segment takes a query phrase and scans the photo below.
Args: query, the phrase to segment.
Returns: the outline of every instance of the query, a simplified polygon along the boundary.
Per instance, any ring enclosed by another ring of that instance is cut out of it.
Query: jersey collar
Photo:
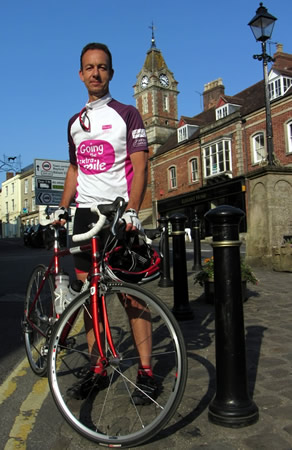
[[[112,99],[111,94],[109,93],[107,94],[101,98],[92,102],[87,103],[86,105],[86,109],[89,110],[93,110],[98,109],[109,103]]]

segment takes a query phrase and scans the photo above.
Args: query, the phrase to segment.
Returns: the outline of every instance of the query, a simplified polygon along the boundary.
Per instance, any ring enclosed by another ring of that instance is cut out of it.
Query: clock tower
[[[136,100],[136,106],[142,116],[146,130],[151,155],[156,152],[159,146],[163,144],[176,128],[178,122],[177,99],[178,92],[177,87],[178,83],[174,78],[173,74],[168,68],[160,50],[156,48],[153,24],[152,27],[152,41],[150,50],[147,53],[143,67],[137,76],[137,81],[134,87],[134,97]]]
[[[160,50],[156,48],[153,24],[152,26],[152,37],[151,48],[148,50],[144,64],[141,70],[137,76],[137,80],[134,86],[134,97],[136,100],[136,106],[141,115],[145,125],[150,153],[148,183],[144,199],[139,216],[142,221],[143,225],[156,227],[157,213],[155,194],[155,181],[153,176],[151,156],[155,154],[158,149],[176,129],[178,122],[177,97],[178,93],[177,87],[178,83],[175,79],[173,74],[167,66]]]

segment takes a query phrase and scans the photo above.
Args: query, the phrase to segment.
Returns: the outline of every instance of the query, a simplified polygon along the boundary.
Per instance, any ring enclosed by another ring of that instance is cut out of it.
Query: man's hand
[[[133,209],[129,209],[123,214],[122,218],[126,223],[126,231],[135,230],[140,230],[142,229],[142,225],[138,217],[137,211]]]
[[[52,216],[52,220],[54,225],[58,224],[62,226],[68,221],[69,217],[68,211],[67,208],[63,207],[59,207],[53,214]]]

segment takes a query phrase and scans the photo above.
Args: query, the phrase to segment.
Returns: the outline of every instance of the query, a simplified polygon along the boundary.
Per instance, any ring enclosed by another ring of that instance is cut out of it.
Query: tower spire
[[[152,20],[152,25],[148,27],[152,30],[151,48],[156,48],[155,38],[154,35],[154,31],[155,29],[153,21]]]

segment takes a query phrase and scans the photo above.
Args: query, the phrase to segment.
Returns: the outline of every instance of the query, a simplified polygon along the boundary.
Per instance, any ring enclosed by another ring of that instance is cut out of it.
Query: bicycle
[[[50,388],[56,405],[67,422],[81,435],[101,445],[111,447],[131,447],[142,443],[151,438],[162,429],[174,414],[183,396],[187,374],[187,359],[183,336],[175,319],[170,311],[157,296],[138,285],[126,282],[122,279],[135,279],[142,284],[149,279],[145,271],[132,272],[121,267],[116,268],[112,265],[113,255],[119,254],[118,237],[118,225],[123,209],[121,199],[117,199],[112,205],[100,205],[96,210],[99,216],[97,224],[86,234],[73,237],[73,240],[91,239],[92,267],[86,289],[71,302],[51,328],[47,358],[47,365]],[[81,401],[68,397],[68,391],[90,365],[92,354],[90,356],[84,325],[84,314],[92,319],[96,345],[96,355],[104,365],[107,375],[105,385],[92,390],[86,398]],[[139,347],[151,342],[151,357],[154,376],[159,386],[159,393],[152,399],[145,391],[144,394],[148,399],[147,405],[135,405],[132,395],[137,386],[136,382],[139,357]],[[143,320],[151,324],[151,333],[143,337],[143,342],[138,341],[127,314],[127,303],[134,300],[136,307],[136,320]],[[106,220],[110,221],[110,231],[104,249],[100,251],[98,233],[103,227]],[[89,249],[87,244],[64,252],[85,251]],[[157,277],[157,271],[149,276],[152,280]],[[101,331],[99,317],[103,325]]]
[[[48,224],[43,227],[43,232],[42,241],[44,245],[48,250],[53,246],[53,255],[47,268],[44,264],[38,264],[33,270],[30,276],[26,291],[24,306],[24,316],[22,322],[22,328],[26,353],[31,368],[36,375],[41,376],[45,376],[47,372],[47,356],[50,336],[54,323],[58,320],[59,316],[56,311],[54,299],[55,299],[55,277],[61,272],[60,259],[71,254],[72,250],[67,248],[61,249],[66,246],[66,230],[62,227],[54,227]],[[46,219],[49,219],[49,208],[46,209]]]

